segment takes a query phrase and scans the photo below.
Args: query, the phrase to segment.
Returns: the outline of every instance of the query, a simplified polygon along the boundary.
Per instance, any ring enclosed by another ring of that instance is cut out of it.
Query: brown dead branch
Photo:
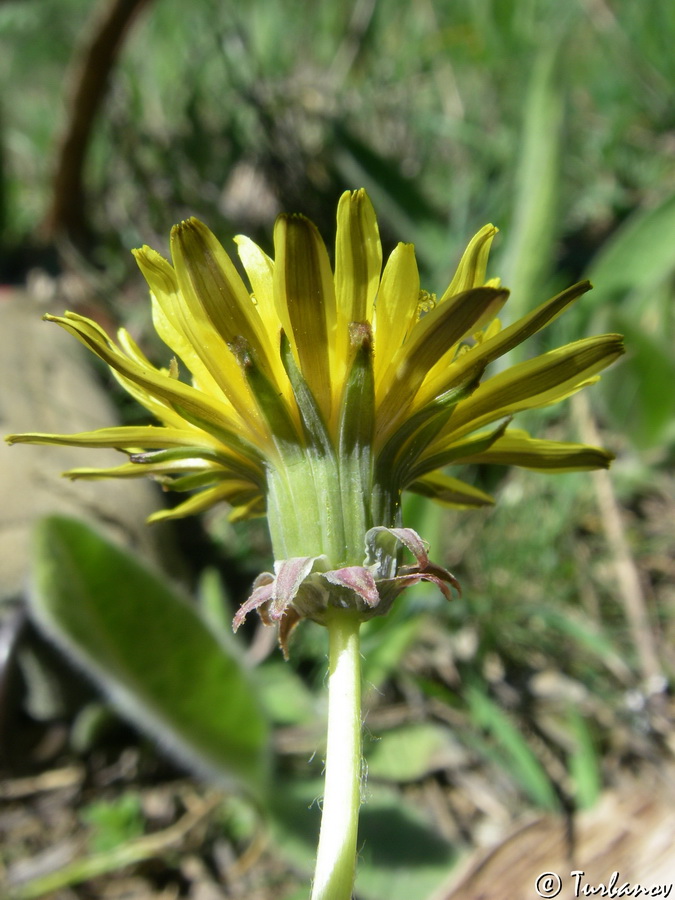
[[[617,594],[623,606],[638,660],[640,675],[647,694],[657,693],[664,688],[663,672],[659,659],[657,643],[650,619],[647,602],[639,571],[628,540],[620,509],[609,473],[603,469],[593,473],[597,501],[616,577]],[[584,442],[598,446],[602,444],[587,398],[581,393],[573,398],[573,408]]]
[[[78,246],[85,244],[89,231],[86,213],[86,199],[84,183],[85,164],[97,116],[106,93],[110,77],[126,35],[136,16],[152,0],[103,0],[96,8],[84,31],[84,37],[74,56],[69,81],[67,110],[68,117],[58,150],[53,187],[52,202],[41,229],[47,240],[66,238]]]

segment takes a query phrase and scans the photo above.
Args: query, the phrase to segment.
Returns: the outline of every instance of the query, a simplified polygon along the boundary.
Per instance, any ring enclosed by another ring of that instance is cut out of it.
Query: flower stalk
[[[333,608],[326,620],[329,638],[328,711],[327,744],[325,766],[325,784],[321,825],[311,900],[350,900],[354,881],[361,786],[361,697],[359,616],[351,610]]]

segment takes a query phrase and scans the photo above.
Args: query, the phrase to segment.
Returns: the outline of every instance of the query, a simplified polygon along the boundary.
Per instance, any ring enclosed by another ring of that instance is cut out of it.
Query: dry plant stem
[[[84,173],[86,160],[97,115],[101,108],[111,75],[127,34],[136,16],[151,0],[104,0],[95,8],[91,23],[85,26],[84,40],[73,61],[73,82],[67,102],[68,119],[57,157],[51,208],[43,225],[43,230],[48,237],[65,235],[75,243],[86,234]]]
[[[342,609],[333,609],[327,624],[329,634],[328,725],[323,808],[318,850],[311,900],[350,900],[354,883],[360,790],[361,764],[361,705],[359,619],[353,611]]]
[[[647,608],[647,604],[637,567],[626,534],[619,506],[609,473],[603,469],[593,473],[596,495],[608,544],[614,560],[617,584],[638,656],[641,675],[648,689],[660,691],[663,677],[656,644]],[[582,441],[599,446],[601,440],[587,398],[579,393],[573,399],[573,405],[579,425]]]

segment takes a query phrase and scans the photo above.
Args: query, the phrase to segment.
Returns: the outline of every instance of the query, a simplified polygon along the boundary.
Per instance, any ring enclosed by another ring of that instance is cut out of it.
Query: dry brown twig
[[[616,587],[624,609],[638,658],[641,678],[646,692],[651,695],[662,691],[665,682],[657,648],[657,644],[649,616],[645,594],[638,569],[627,537],[620,506],[616,497],[610,474],[603,469],[592,473],[598,505],[615,572]],[[577,393],[572,402],[582,441],[599,447],[602,443],[587,397]]]
[[[103,0],[96,8],[84,31],[84,36],[71,64],[67,105],[67,121],[59,144],[53,184],[52,202],[41,229],[46,238],[52,240],[66,239],[80,246],[88,235],[84,181],[85,163],[96,119],[107,90],[111,74],[126,36],[136,16],[152,0]]]

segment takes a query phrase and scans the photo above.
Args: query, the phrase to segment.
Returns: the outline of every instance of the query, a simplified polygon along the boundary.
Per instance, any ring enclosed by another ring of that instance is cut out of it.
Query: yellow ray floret
[[[151,363],[124,329],[115,343],[96,323],[73,313],[48,318],[68,331],[108,364],[122,386],[142,404],[159,424],[110,428],[70,435],[34,433],[8,436],[7,441],[119,448],[130,460],[114,469],[77,469],[68,474],[79,478],[153,476],[167,489],[196,492],[174,509],[155,514],[153,519],[192,514],[224,501],[237,519],[272,510],[271,531],[282,541],[280,519],[285,517],[283,542],[291,555],[309,516],[322,536],[316,558],[329,546],[356,546],[368,528],[394,527],[404,488],[453,506],[481,506],[493,498],[441,471],[450,464],[499,463],[556,472],[608,466],[612,455],[601,449],[536,439],[508,425],[517,412],[558,402],[598,379],[600,372],[624,351],[619,335],[586,338],[512,366],[484,380],[487,366],[552,322],[591,287],[586,281],[567,289],[504,329],[497,318],[509,292],[487,274],[489,250],[497,229],[487,224],[470,242],[448,287],[436,297],[422,291],[413,245],[400,243],[384,264],[376,215],[363,190],[344,193],[338,205],[335,249],[331,255],[314,225],[303,216],[280,216],[274,231],[274,259],[244,235],[234,240],[248,283],[243,280],[228,253],[205,225],[193,218],[176,226],[171,233],[171,262],[147,246],[134,253],[150,289],[154,327],[168,350],[161,368]]]

